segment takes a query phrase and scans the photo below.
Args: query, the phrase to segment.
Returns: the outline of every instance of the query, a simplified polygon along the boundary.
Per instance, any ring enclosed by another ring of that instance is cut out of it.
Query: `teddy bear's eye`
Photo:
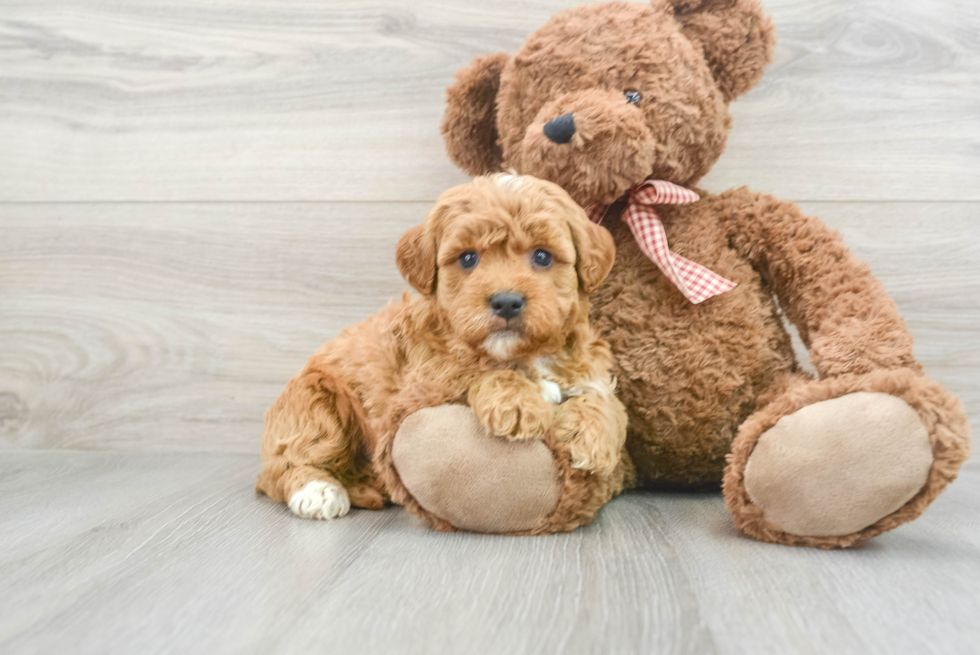
[[[479,260],[478,254],[474,251],[468,251],[461,254],[458,259],[460,267],[465,270],[473,269],[477,264]]]
[[[628,90],[624,92],[626,100],[629,104],[638,105],[642,99],[642,95],[639,91],[635,90]]]

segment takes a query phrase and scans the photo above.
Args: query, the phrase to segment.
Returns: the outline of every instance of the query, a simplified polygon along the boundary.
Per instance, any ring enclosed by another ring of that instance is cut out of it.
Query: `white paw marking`
[[[302,490],[295,492],[288,502],[289,509],[296,515],[302,518],[315,519],[330,519],[344,516],[349,512],[350,506],[349,496],[344,488],[338,484],[320,480],[312,480]]]
[[[542,391],[542,395],[545,401],[552,404],[561,404],[562,398],[562,392],[560,386],[556,383],[550,380],[540,379],[539,382]]]
[[[582,395],[586,393],[594,393],[604,398],[610,396],[615,388],[615,381],[608,379],[600,379],[596,380],[588,380],[570,388],[565,392],[568,397]]]

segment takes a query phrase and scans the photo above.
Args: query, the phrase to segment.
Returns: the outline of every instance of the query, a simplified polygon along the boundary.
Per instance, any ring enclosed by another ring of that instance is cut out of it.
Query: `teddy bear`
[[[559,183],[614,239],[618,255],[609,277],[592,295],[591,321],[613,348],[618,395],[628,410],[627,441],[619,478],[598,480],[595,472],[577,470],[544,440],[517,448],[494,440],[458,406],[436,406],[407,417],[391,443],[388,475],[398,492],[392,497],[443,529],[532,533],[570,530],[590,520],[604,502],[624,488],[688,488],[720,484],[736,528],[746,535],[765,542],[825,548],[851,547],[919,516],[956,475],[969,453],[968,425],[960,402],[927,376],[912,354],[912,338],[894,304],[867,266],[852,255],[839,235],[789,202],[744,187],[713,194],[696,186],[723,153],[732,124],[728,104],[755,86],[774,53],[774,27],[757,0],[653,0],[648,3],[614,2],[573,7],[554,16],[514,54],[483,55],[458,72],[448,92],[442,130],[450,158],[470,175],[509,170]],[[796,327],[817,375],[804,371],[794,355],[784,318]]]

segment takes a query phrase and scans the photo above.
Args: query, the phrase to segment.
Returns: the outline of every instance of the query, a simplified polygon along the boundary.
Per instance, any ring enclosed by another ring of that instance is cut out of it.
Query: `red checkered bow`
[[[630,189],[627,207],[622,214],[622,219],[630,228],[641,250],[667,277],[691,303],[696,304],[731,290],[737,284],[669,250],[664,226],[654,209],[654,205],[691,203],[700,200],[698,193],[672,183],[661,180],[646,180]],[[609,207],[595,204],[586,210],[589,218],[600,225]]]

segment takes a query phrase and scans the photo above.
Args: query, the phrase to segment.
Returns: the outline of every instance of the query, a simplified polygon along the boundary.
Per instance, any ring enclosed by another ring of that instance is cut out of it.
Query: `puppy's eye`
[[[552,255],[543,249],[536,249],[532,256],[532,261],[534,265],[544,268],[549,267],[552,263]]]
[[[642,95],[639,91],[635,90],[626,90],[624,93],[627,103],[635,105],[639,105],[642,99]]]
[[[479,260],[478,254],[474,251],[467,251],[460,255],[458,260],[461,268],[465,270],[473,269],[477,264]]]

